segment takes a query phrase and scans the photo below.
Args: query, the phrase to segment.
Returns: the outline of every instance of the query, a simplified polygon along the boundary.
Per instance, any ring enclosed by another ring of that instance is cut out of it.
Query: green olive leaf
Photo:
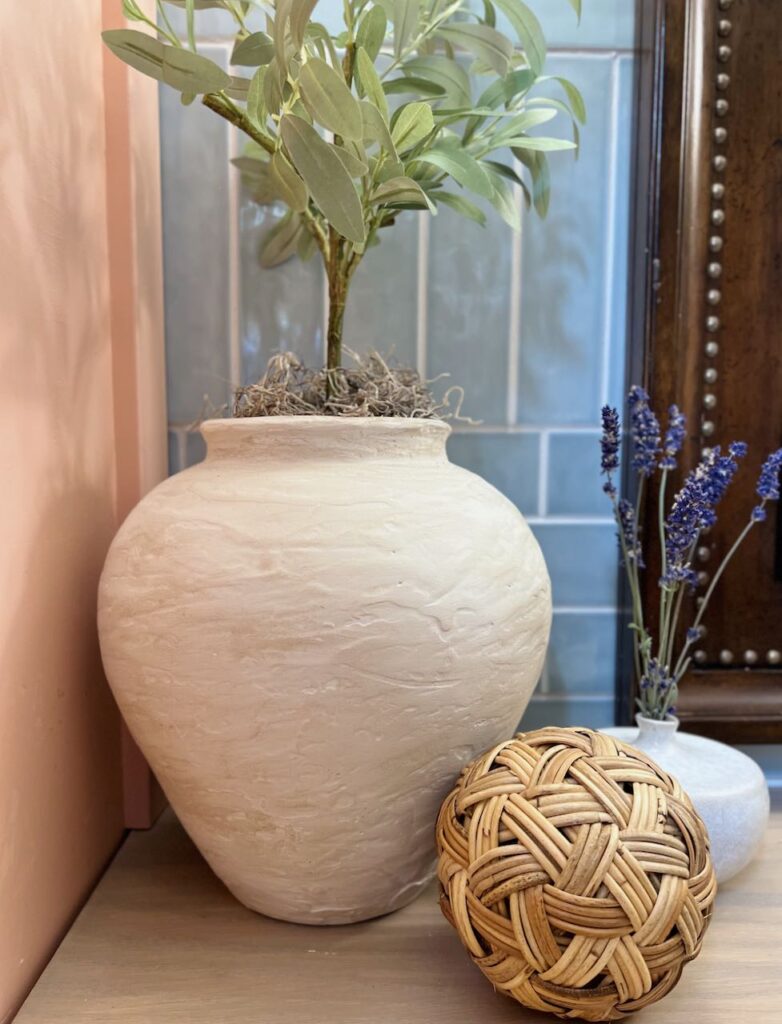
[[[169,46],[140,31],[130,29],[106,30],[103,34],[104,41],[112,52],[130,66],[153,78],[188,94],[201,94],[220,91],[230,86],[230,76],[218,65],[207,58],[180,47]]]
[[[494,191],[486,169],[473,156],[466,151],[457,147],[450,147],[446,149],[433,149],[417,155],[416,160],[429,164],[447,172],[457,183],[483,197],[490,200]]]
[[[264,80],[267,69],[261,66],[256,72],[251,80],[247,98],[247,113],[251,120],[259,127],[263,128],[266,125],[267,115],[264,98]]]
[[[356,35],[356,46],[364,49],[372,61],[376,59],[385,40],[387,28],[386,14],[380,5],[375,5],[364,14],[359,23]]]
[[[417,101],[405,105],[398,110],[393,124],[391,134],[394,145],[399,153],[410,149],[432,132],[434,128],[434,120],[431,108],[426,102]]]
[[[486,215],[479,207],[464,197],[458,194],[443,191],[439,191],[433,195],[437,204],[444,203],[455,210],[459,214],[468,218],[483,226],[486,224]]]
[[[360,107],[341,75],[320,58],[312,57],[302,66],[299,78],[299,85],[303,103],[316,123],[342,137],[353,140],[362,140],[363,127]]]
[[[401,55],[418,24],[420,5],[419,0],[393,0],[394,54],[398,59]]]
[[[259,248],[259,255],[261,266],[267,269],[281,264],[296,254],[300,239],[302,228],[298,216],[288,211],[280,221],[276,224],[264,235]]]
[[[267,33],[260,31],[251,34],[236,44],[231,55],[230,63],[239,66],[267,66],[275,54],[275,48],[274,41]]]
[[[359,104],[362,115],[363,125],[363,136],[365,141],[376,141],[395,161],[397,157],[397,151],[387,124],[378,108],[366,100],[362,100]]]
[[[329,222],[339,234],[354,242],[364,242],[365,230],[361,201],[350,175],[335,151],[335,147],[324,141],[313,127],[294,115],[285,115],[280,122],[280,131],[285,147],[293,165],[301,176],[315,202]]]
[[[292,39],[295,46],[300,49],[303,44],[306,29],[311,15],[318,1],[319,0],[292,0],[290,10],[290,30]]]
[[[459,63],[441,55],[429,55],[404,62],[402,69],[406,76],[411,76],[415,79],[423,79],[438,87],[447,98],[450,106],[457,107],[469,107],[471,103],[470,79],[467,73]]]
[[[437,34],[448,42],[463,47],[480,59],[502,77],[507,73],[513,52],[513,43],[501,33],[487,25],[465,22],[463,23],[447,23],[438,27]]]
[[[400,204],[411,205],[434,212],[434,206],[418,183],[406,176],[400,176],[391,178],[378,185],[373,192],[370,200],[373,205]]]
[[[298,174],[288,161],[282,152],[278,151],[273,154],[270,164],[270,177],[284,202],[295,212],[303,212],[308,207],[308,193],[306,185]]]
[[[495,4],[506,16],[517,34],[529,62],[530,67],[536,76],[540,74],[546,57],[546,42],[539,21],[531,9],[521,0],[494,0]]]
[[[334,145],[334,151],[352,179],[363,176],[368,170],[368,164],[353,153],[343,146]]]
[[[366,96],[380,111],[386,121],[388,120],[388,105],[381,81],[373,63],[366,51],[360,46],[356,53],[355,72],[358,83]]]

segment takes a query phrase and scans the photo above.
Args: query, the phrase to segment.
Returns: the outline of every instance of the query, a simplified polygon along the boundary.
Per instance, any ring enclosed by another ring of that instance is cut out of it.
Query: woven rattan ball
[[[586,729],[549,728],[519,734],[469,763],[443,805],[436,825],[442,909],[479,968],[496,988],[529,1008],[592,1021],[616,1020],[660,999],[676,985],[684,964],[698,955],[716,891],[706,830],[681,785],[641,752],[609,736]]]

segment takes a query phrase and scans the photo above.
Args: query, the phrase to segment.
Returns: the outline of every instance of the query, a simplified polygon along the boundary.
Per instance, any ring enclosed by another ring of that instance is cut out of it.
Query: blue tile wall
[[[560,699],[534,697],[530,702],[520,724],[522,730],[527,731],[553,725],[586,727],[598,729],[615,725],[614,698],[594,698],[564,697]]]
[[[617,546],[614,528],[611,523],[599,524],[571,522],[558,523],[553,519],[533,521],[533,529],[546,559],[552,583],[554,606],[611,607],[616,606],[618,566]]]
[[[206,394],[218,407],[228,400],[231,388],[229,333],[230,280],[227,255],[231,215],[228,178],[229,140],[227,125],[197,103],[184,108],[176,91],[161,87],[160,94],[164,275],[168,415],[173,422],[187,423],[198,417]],[[225,66],[225,47],[202,47],[205,55]]]
[[[269,358],[277,351],[293,351],[309,365],[320,363],[324,347],[324,320],[323,313],[324,275],[320,259],[315,257],[305,262],[296,257],[279,266],[266,270],[260,267],[258,256],[259,245],[266,233],[280,218],[285,208],[260,206],[243,194],[239,213],[240,335],[241,352],[240,369],[242,383],[251,383],[261,376]]]
[[[588,116],[577,161],[567,153],[551,155],[552,198],[548,218],[525,217],[522,263],[520,365],[518,405],[519,423],[594,426],[607,374],[606,359],[621,361],[625,343],[624,321],[613,322],[613,292],[626,290],[627,216],[616,218],[617,206],[627,202],[627,189],[617,190],[618,181],[629,181],[629,162],[617,167],[618,110],[625,108],[630,117],[631,91],[623,93],[618,56],[584,53],[554,57],[547,62],[551,72],[571,79],[584,94]]]
[[[600,696],[613,698],[618,621],[613,609],[603,612],[556,612],[553,617],[550,649],[547,660],[547,670],[541,688],[543,694],[571,694],[575,696]]]
[[[624,369],[634,23],[631,0],[586,0],[580,26],[567,0],[532,0],[549,40],[548,74],[566,74],[582,88],[589,112],[580,157],[552,154],[552,204],[545,223],[525,212],[520,239],[491,212],[485,230],[443,208],[436,218],[406,212],[358,270],[346,318],[346,345],[360,352],[374,347],[433,376],[445,371],[467,390],[463,412],[479,424],[460,423],[448,443],[451,460],[484,476],[520,507],[539,539],[552,577],[555,610],[550,651],[541,683],[523,721],[526,729],[549,723],[603,725],[612,723],[616,624],[617,555],[614,534],[598,477],[597,421],[603,402],[621,403]],[[240,152],[241,141],[198,103],[183,109],[176,94],[163,87],[161,97],[167,350],[171,472],[203,458],[203,440],[185,428],[200,415],[206,394],[214,407],[227,402],[232,384],[258,377],[271,353],[290,348],[309,362],[320,362],[324,345],[324,280],[319,263],[293,260],[271,271],[261,271],[256,260],[259,242],[280,211],[257,207],[243,190],[227,158]],[[233,23],[223,12],[204,10],[198,15],[202,51],[226,66]],[[339,24],[341,0],[320,0],[317,16],[328,24]],[[172,20],[183,31],[183,12],[171,9]]]
[[[448,453],[451,461],[482,476],[516,504],[525,515],[534,515],[537,510],[539,487],[539,435],[512,433],[497,434],[465,431],[452,434],[448,442]]]
[[[487,424],[506,423],[506,406],[503,388],[507,379],[509,354],[508,331],[512,232],[488,207],[485,228],[445,207],[430,222],[430,247],[428,265],[428,297],[427,374],[432,377],[449,372],[451,381],[465,388],[464,413]]]
[[[552,515],[577,516],[606,516],[610,514],[610,505],[602,489],[603,480],[600,475],[600,462],[599,431],[577,432],[551,432],[549,436],[547,498],[546,513]]]

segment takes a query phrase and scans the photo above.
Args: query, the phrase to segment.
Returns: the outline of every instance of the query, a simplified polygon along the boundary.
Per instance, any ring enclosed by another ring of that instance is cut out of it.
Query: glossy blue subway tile
[[[518,421],[533,424],[590,425],[595,422],[595,412],[602,398],[604,353],[610,324],[608,274],[622,282],[626,274],[626,247],[614,246],[613,259],[609,248],[610,210],[614,199],[606,185],[611,181],[612,153],[612,94],[617,83],[612,56],[578,54],[551,58],[551,73],[564,75],[574,81],[583,91],[588,114],[578,161],[569,153],[550,153],[552,196],[548,217],[543,221],[533,213],[525,214],[523,237]]]
[[[167,388],[169,416],[173,422],[186,423],[198,417],[205,395],[218,407],[227,401],[231,392],[229,346],[230,321],[229,244],[230,206],[228,180],[228,133],[226,124],[197,103],[183,109],[177,92],[163,85],[160,89],[161,120],[164,127],[161,136],[162,192]],[[203,47],[204,54],[217,61],[225,54],[219,47]]]
[[[534,695],[523,716],[519,727],[521,731],[528,731],[549,726],[570,727],[583,727],[599,729],[615,725],[615,711],[613,698],[600,698],[593,700],[576,697],[563,699],[549,699]]]
[[[631,0],[583,0],[580,22],[568,0],[533,0],[530,5],[540,20],[549,48],[587,49],[591,48],[632,49],[634,45],[636,4]]]
[[[552,581],[554,606],[614,606],[617,596],[618,559],[613,524],[562,524],[539,522],[532,526],[543,551]]]
[[[448,453],[451,461],[480,475],[513,501],[524,514],[534,514],[537,506],[539,466],[539,438],[537,434],[497,434],[465,431],[451,435],[448,442]]]
[[[291,351],[308,365],[322,365],[324,349],[324,276],[320,256],[316,253],[306,262],[296,256],[275,268],[263,269],[259,262],[259,248],[266,233],[283,215],[285,208],[278,204],[260,206],[243,193],[239,214],[240,272],[240,318],[241,372],[243,383],[252,383],[261,376],[270,357],[277,352]]]
[[[398,215],[395,227],[379,232],[380,244],[369,250],[359,266],[351,283],[345,319],[344,345],[358,353],[376,350],[397,365],[416,366],[417,336],[418,232],[419,215],[410,210]]]
[[[548,457],[547,513],[553,515],[570,515],[608,516],[611,512],[610,505],[602,489],[603,480],[600,475],[600,459],[599,432],[565,433],[552,432],[548,439],[549,452]]]
[[[553,617],[551,637],[547,658],[546,693],[552,694],[568,693],[613,696],[615,691],[617,626],[617,613],[612,610],[607,612],[584,613],[556,612]]]
[[[443,206],[430,222],[430,246],[428,266],[428,344],[427,373],[431,377],[448,372],[452,383],[462,386],[465,392],[464,413],[490,426],[507,423],[507,388],[509,353],[510,278],[512,231],[486,203],[487,223],[485,228]]]
[[[633,89],[634,63],[632,56],[623,56],[618,60],[619,96],[617,111],[616,156],[616,189],[613,207],[614,222],[613,243],[615,257],[611,293],[611,326],[608,351],[609,362],[607,379],[608,389],[607,399],[609,404],[621,409],[626,387],[626,357],[628,344],[627,303],[629,284],[629,258],[633,109],[632,97]]]

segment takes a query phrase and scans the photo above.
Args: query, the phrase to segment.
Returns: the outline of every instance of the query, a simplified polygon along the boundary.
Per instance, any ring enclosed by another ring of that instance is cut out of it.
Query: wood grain
[[[642,0],[638,7],[641,43],[636,124],[640,157],[635,168],[636,240],[632,262],[630,366],[635,380],[644,379],[660,412],[676,401],[687,414],[690,427],[681,463],[688,469],[698,461],[702,447],[737,439],[749,442],[750,452],[721,510],[719,523],[699,544],[705,554],[695,567],[711,575],[747,520],[762,459],[782,443],[782,349],[779,338],[782,298],[780,183],[782,179],[782,80],[776,71],[782,49],[782,21],[777,0]],[[782,646],[782,511],[771,505],[767,522],[750,536],[709,606],[699,662],[693,663],[679,692],[678,713],[688,730],[731,742],[766,743],[782,740],[782,671],[766,654]],[[659,562],[651,542],[647,546],[646,598],[652,630],[657,626]],[[626,671],[619,702],[622,719],[629,720],[635,710],[630,673]],[[656,538],[657,494],[654,486],[647,492],[645,534]],[[694,604],[688,601],[682,627],[694,616]],[[682,473],[669,482],[669,497],[680,486]],[[713,433],[701,432],[702,420],[713,426]],[[727,664],[719,657],[724,650],[733,653]]]
[[[553,1017],[527,1011],[496,993],[470,962],[453,931],[441,916],[433,886],[418,901],[398,913],[366,924],[329,928],[289,925],[256,915],[239,905],[212,875],[169,809],[151,831],[132,833],[20,1012],[17,1024],[309,1024],[491,1024],[553,1021]],[[643,1024],[738,1024],[782,1022],[782,979],[779,967],[779,941],[782,934],[782,799],[777,798],[767,839],[759,860],[721,890],[701,957],[687,966],[679,986],[665,999],[642,1013]]]

